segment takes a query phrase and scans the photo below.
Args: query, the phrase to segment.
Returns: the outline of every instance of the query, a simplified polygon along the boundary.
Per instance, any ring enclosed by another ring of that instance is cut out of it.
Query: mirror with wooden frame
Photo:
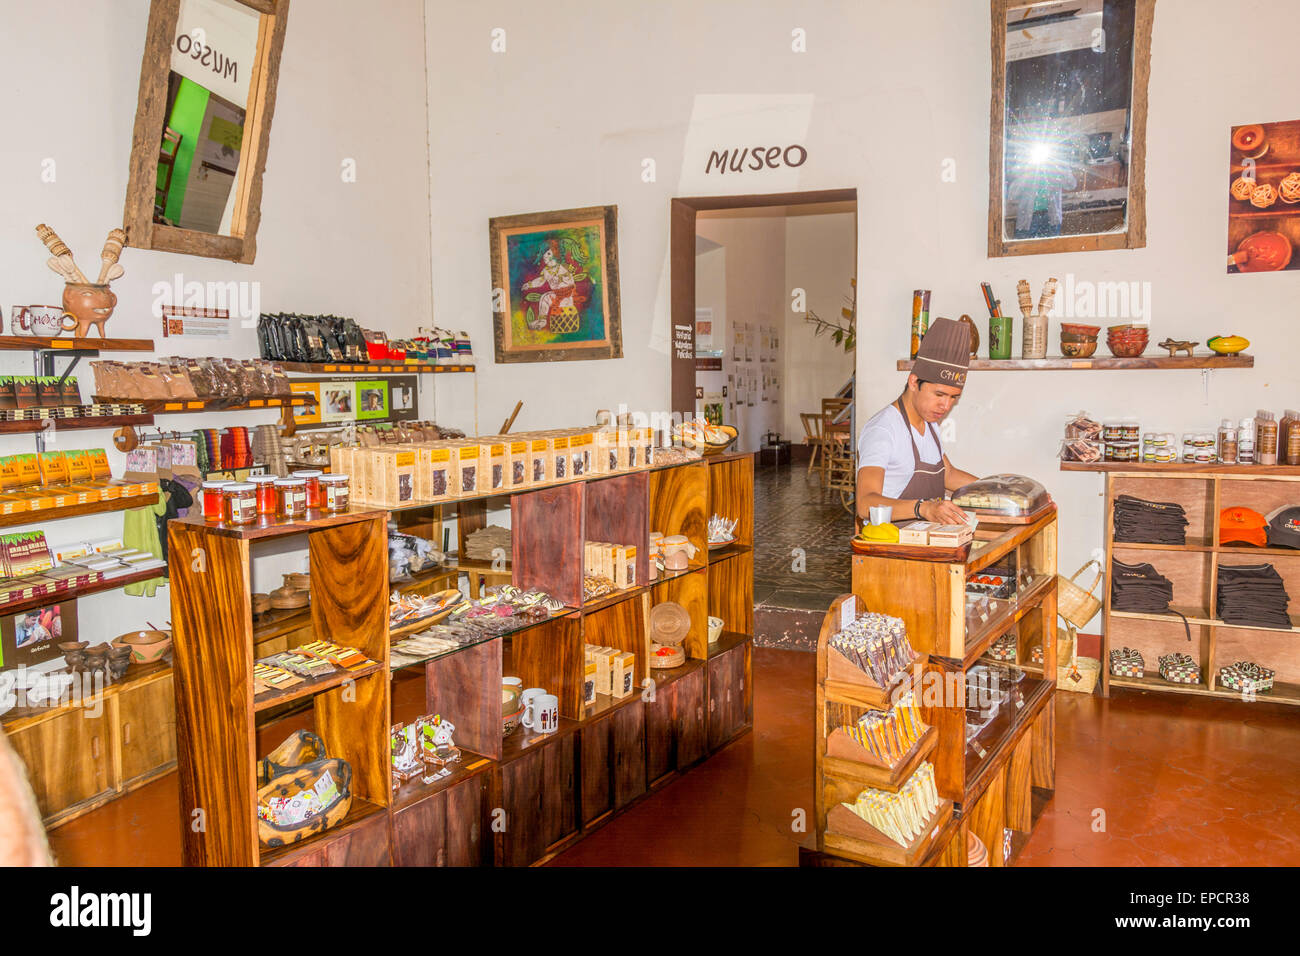
[[[289,0],[152,0],[142,65],[124,220],[129,246],[250,263],[254,261],[265,165]]]
[[[1145,138],[1151,33],[1155,0],[991,0],[992,81],[988,244],[990,257],[1144,247],[1145,243]]]

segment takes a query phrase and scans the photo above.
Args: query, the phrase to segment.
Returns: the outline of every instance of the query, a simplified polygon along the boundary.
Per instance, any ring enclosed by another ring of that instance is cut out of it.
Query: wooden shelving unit
[[[472,373],[476,371],[476,366],[437,365],[422,362],[416,363],[382,362],[359,364],[337,363],[312,363],[278,362],[277,364],[287,372],[310,374],[431,374]]]
[[[124,415],[63,418],[51,418],[32,420],[0,422],[0,434],[18,434],[41,433],[51,430],[58,431],[81,429],[114,428],[125,426],[145,426],[153,424],[155,418],[150,414]]]
[[[22,511],[0,516],[0,528],[21,525],[33,524],[94,514],[122,511],[154,504],[155,500],[146,495],[131,496],[54,508]]]
[[[1255,701],[1300,705],[1300,656],[1296,643],[1300,628],[1300,613],[1293,597],[1300,594],[1300,550],[1274,547],[1260,548],[1236,544],[1219,545],[1219,515],[1225,507],[1244,506],[1265,515],[1280,506],[1300,502],[1300,468],[1282,466],[1190,465],[1126,466],[1105,467],[1105,545],[1107,569],[1114,558],[1129,564],[1150,563],[1174,584],[1173,606],[1186,615],[1192,639],[1189,645],[1181,617],[1173,615],[1113,611],[1107,586],[1102,609],[1102,694],[1108,697],[1112,687],[1242,700],[1243,692],[1217,685],[1219,668],[1240,660],[1251,660],[1276,671],[1274,690],[1255,694]],[[1271,563],[1283,580],[1287,592],[1292,596],[1290,629],[1228,624],[1216,617],[1218,572],[1220,565]],[[1125,542],[1114,540],[1114,500],[1121,494],[1181,504],[1188,518],[1187,544],[1181,546]],[[1190,655],[1200,663],[1202,683],[1191,685],[1167,682],[1157,674],[1158,656],[1176,651]],[[1112,676],[1109,672],[1109,650],[1128,646],[1142,653],[1146,673],[1141,678]]]
[[[256,398],[244,400],[224,399],[122,399],[94,396],[93,400],[98,403],[109,403],[130,402],[143,405],[148,415],[221,411],[235,411],[271,408],[294,408],[312,406],[317,402],[312,395],[295,395],[289,398]]]
[[[818,644],[818,682],[816,702],[816,850],[800,849],[804,865],[966,865],[967,832],[975,832],[989,850],[990,865],[1002,866],[1003,828],[1013,830],[1013,852],[1023,845],[1054,785],[1054,680],[1033,675],[1056,675],[1056,513],[1054,505],[1029,524],[1012,526],[980,525],[967,560],[953,563],[854,554],[851,593],[836,599],[825,618]],[[869,610],[901,618],[919,660],[889,688],[876,687],[865,674],[844,675],[828,666],[828,642],[840,628],[841,605],[855,601],[855,615]],[[932,762],[942,804],[925,831],[906,849],[876,833],[838,804],[851,801],[866,787],[897,791],[923,759]],[[893,768],[828,753],[828,740],[837,728],[853,723],[867,710],[885,710],[909,686],[930,729]],[[1009,632],[1016,634],[1018,679],[993,720],[967,741],[966,673],[983,658],[994,638]],[[967,617],[965,594],[967,576],[990,567],[1007,571],[1018,583],[1016,594],[992,606],[987,621]],[[1041,644],[1046,663],[1032,672],[1028,664],[1034,647]]]
[[[150,352],[154,351],[154,341],[149,339],[50,337],[9,335],[0,337],[0,350],[23,351],[73,351],[82,353],[105,351],[127,351]]]
[[[1104,357],[1078,358],[1057,357],[1038,359],[1009,359],[1003,360],[973,359],[969,366],[972,371],[1094,370],[1212,369],[1237,369],[1254,368],[1254,357],[1243,352],[1232,355],[1214,354],[1170,357],[1155,354],[1129,358]],[[900,360],[897,361],[897,371],[910,371],[914,364],[912,360]]]
[[[532,865],[549,859],[752,727],[752,575],[753,465],[751,456],[733,455],[531,489],[508,495],[513,530],[511,572],[515,585],[540,587],[567,602],[569,609],[549,619],[394,670],[390,661],[388,624],[384,509],[239,529],[184,518],[170,524],[172,547],[206,549],[206,571],[187,567],[173,577],[182,814],[206,807],[206,832],[185,834],[184,859],[188,865],[308,865],[341,859],[349,864],[450,865]],[[342,825],[291,848],[267,851],[256,844],[251,728],[257,713],[289,699],[254,700],[250,678],[255,638],[248,595],[249,543],[305,534],[311,553],[311,617],[300,611],[259,625],[259,651],[288,632],[296,642],[309,633],[358,648],[383,666],[355,679],[356,703],[340,704],[340,686],[291,689],[291,697],[313,700],[313,721],[331,753],[353,763],[355,811]],[[411,780],[393,793],[388,786],[388,726],[434,712],[452,720],[463,759],[451,775],[431,785]],[[582,545],[586,539],[638,543],[640,586],[582,605]],[[500,681],[505,674],[559,696],[561,720],[558,732],[541,736],[520,728],[504,737]],[[618,647],[635,655],[635,687],[629,696],[582,704],[583,646],[587,643]],[[648,613],[655,602],[678,600],[691,616],[686,663],[669,671],[649,668]],[[647,582],[646,541],[651,530],[685,534],[702,545],[691,568]],[[710,509],[740,519],[737,547],[724,556],[711,555],[704,538]],[[422,681],[422,708],[391,709],[392,681]],[[484,497],[424,506],[441,518],[442,507],[456,507],[472,528]],[[707,641],[707,616],[723,616],[727,629],[716,643]],[[420,526],[416,507],[399,510],[408,528]],[[491,808],[504,809],[505,828],[492,826]]]

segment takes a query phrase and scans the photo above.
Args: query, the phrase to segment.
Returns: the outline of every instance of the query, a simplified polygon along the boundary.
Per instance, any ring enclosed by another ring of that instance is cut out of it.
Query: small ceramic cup
[[[708,619],[708,642],[713,643],[717,641],[721,635],[724,624],[723,619],[711,616]]]
[[[869,517],[871,525],[882,525],[891,521],[892,517],[892,506],[873,506],[869,508]]]

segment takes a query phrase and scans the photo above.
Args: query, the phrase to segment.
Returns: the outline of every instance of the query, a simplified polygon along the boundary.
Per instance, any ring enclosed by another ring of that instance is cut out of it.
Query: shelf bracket
[[[1208,367],[1201,370],[1202,377],[1203,395],[1203,405],[1209,405],[1209,383],[1211,370]]]

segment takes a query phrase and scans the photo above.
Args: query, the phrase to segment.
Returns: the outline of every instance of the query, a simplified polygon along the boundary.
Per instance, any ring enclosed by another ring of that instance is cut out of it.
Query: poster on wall
[[[723,411],[723,396],[721,392],[704,392],[703,397],[703,417],[712,425],[720,425],[724,424]]]
[[[491,273],[494,291],[494,349],[497,363],[586,360],[622,358],[617,249],[617,207],[612,205],[492,218],[489,222]]]
[[[398,375],[360,381],[342,378],[293,380],[290,387],[294,393],[311,395],[315,400],[315,405],[294,408],[295,424],[300,425],[332,424],[345,422],[374,423],[414,420],[418,418],[417,397],[417,377],[413,375]]]
[[[75,601],[68,601],[0,618],[0,668],[9,669],[21,666],[31,667],[61,657],[61,652],[57,645],[61,642],[74,642],[78,641],[77,605]]]
[[[183,335],[216,338],[228,338],[230,329],[229,310],[186,307],[167,304],[161,307],[163,337]]]
[[[706,307],[696,307],[696,323],[695,342],[697,351],[713,349],[713,309]]]
[[[1293,252],[1300,239],[1300,120],[1233,126],[1230,137],[1228,239],[1227,273],[1236,274],[1300,269]]]

